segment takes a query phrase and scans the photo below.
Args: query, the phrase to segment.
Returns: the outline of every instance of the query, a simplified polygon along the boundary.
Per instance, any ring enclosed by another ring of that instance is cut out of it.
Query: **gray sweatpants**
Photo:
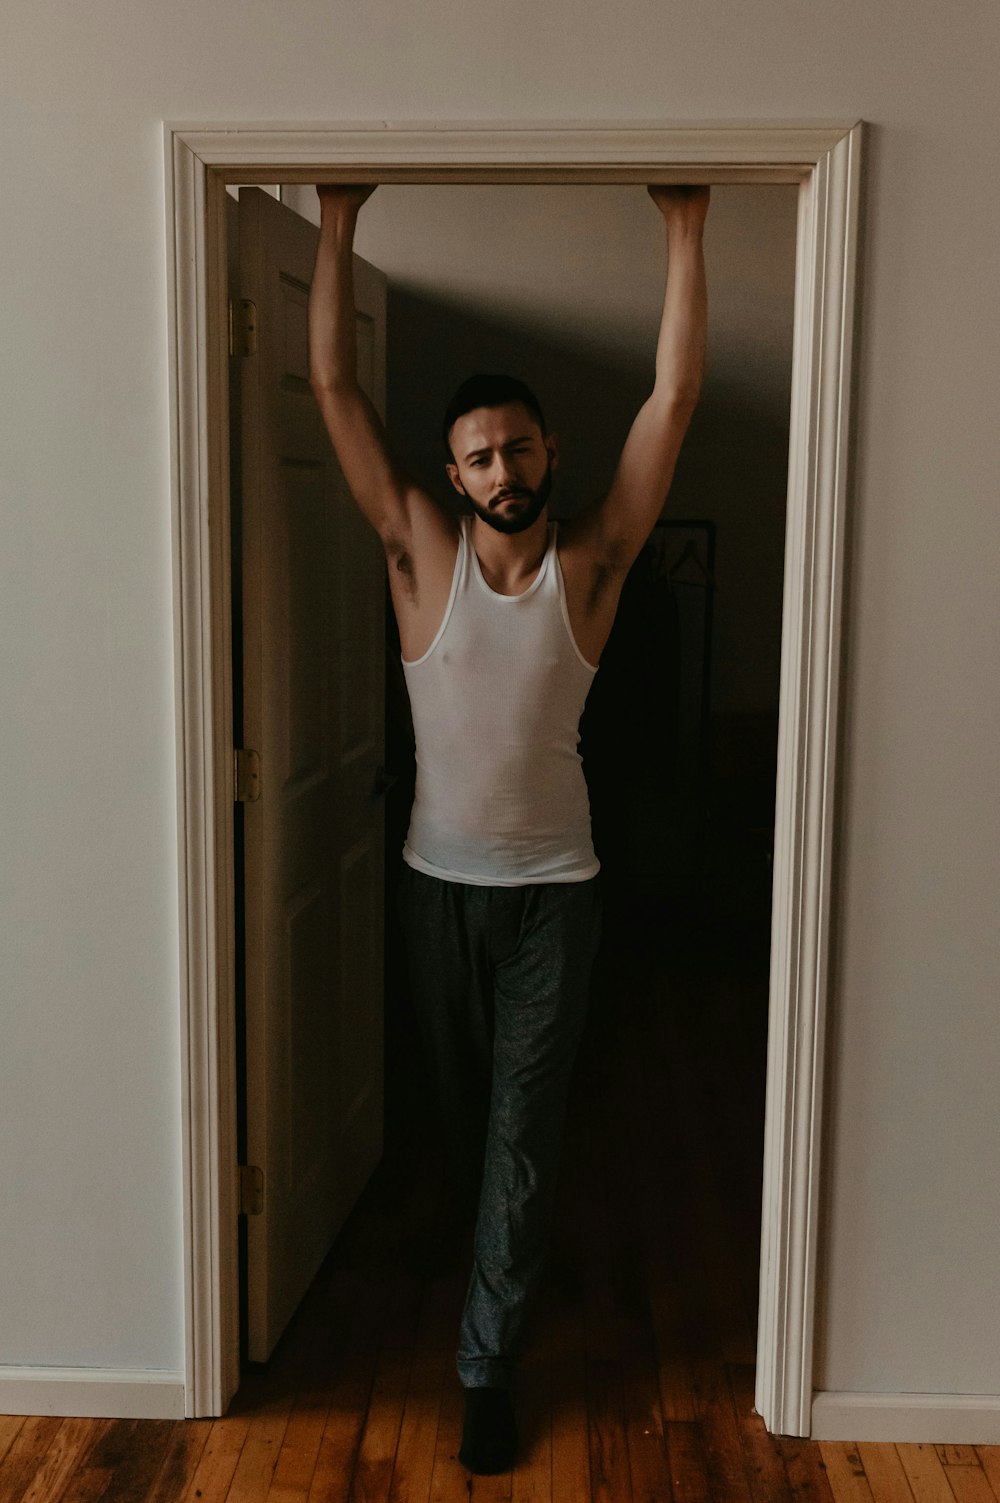
[[[400,888],[400,910],[406,937],[413,999],[457,1192],[479,1190],[473,1265],[460,1328],[457,1371],[465,1387],[510,1386],[527,1316],[544,1271],[570,1075],[586,1019],[591,968],[601,934],[599,879],[518,887],[482,887],[440,880],[404,866]]]

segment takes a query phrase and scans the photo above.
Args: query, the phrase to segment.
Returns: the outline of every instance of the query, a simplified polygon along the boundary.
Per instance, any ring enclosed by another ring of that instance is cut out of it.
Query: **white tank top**
[[[578,750],[580,718],[596,669],[582,657],[571,632],[556,544],[556,523],[550,523],[547,548],[537,577],[518,597],[498,594],[486,584],[472,543],[470,518],[462,518],[454,575],[444,618],[430,647],[421,658],[403,662],[415,730],[417,771],[415,799],[403,857],[412,868],[442,879],[476,885],[514,886],[587,880],[599,870],[592,842],[588,794]]]

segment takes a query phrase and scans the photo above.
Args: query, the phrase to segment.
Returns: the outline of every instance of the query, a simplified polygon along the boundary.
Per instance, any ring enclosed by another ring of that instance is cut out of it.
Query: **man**
[[[700,387],[706,334],[706,292],[702,243],[708,188],[649,188],[666,225],[669,267],[652,393],[634,420],[607,495],[567,523],[549,523],[547,506],[558,449],[533,392],[511,377],[473,377],[456,392],[443,423],[450,481],[471,507],[471,517],[454,517],[399,468],[375,410],[357,382],[351,250],[358,213],[373,187],[320,187],[321,232],[310,302],[311,381],[349,488],[384,544],[417,742],[417,788],[404,857],[401,901],[415,1003],[456,1179],[478,1197],[473,1266],[461,1324],[457,1369],[467,1395],[460,1459],[473,1473],[508,1471],[518,1445],[511,1390],[527,1311],[543,1272],[569,1077],[582,1029],[601,916],[587,795],[577,745],[580,714],[614,619],[623,581],[660,515]]]

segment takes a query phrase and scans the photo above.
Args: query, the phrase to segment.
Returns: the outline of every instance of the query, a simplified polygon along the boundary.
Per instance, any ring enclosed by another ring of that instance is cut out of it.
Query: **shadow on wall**
[[[610,480],[616,458],[634,413],[646,396],[647,371],[613,368],[581,346],[555,344],[520,325],[487,319],[461,305],[397,287],[390,287],[388,318],[389,339],[387,400],[390,432],[401,458],[430,490],[450,505],[461,505],[443,470],[447,457],[440,438],[441,415],[459,382],[477,372],[508,372],[523,379],[538,395],[550,427],[560,439],[560,459],[552,506],[553,515],[567,517],[603,492]]]

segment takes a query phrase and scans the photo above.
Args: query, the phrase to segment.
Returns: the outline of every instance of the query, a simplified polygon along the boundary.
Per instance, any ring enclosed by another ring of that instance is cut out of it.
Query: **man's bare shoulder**
[[[622,586],[631,562],[627,552],[612,538],[609,542],[592,510],[588,510],[558,525],[558,553],[571,629],[578,648],[588,663],[598,664],[613,623]]]
[[[627,573],[632,561],[627,544],[607,525],[606,498],[601,498],[569,518],[561,520],[558,525],[558,542],[560,562],[564,570],[607,576]]]
[[[421,558],[441,553],[454,555],[459,533],[459,519],[425,488],[415,481],[407,479],[401,487],[396,506],[388,513],[385,524],[380,533],[387,555],[391,556],[404,551]]]
[[[458,549],[459,519],[425,489],[416,483],[408,484],[392,517],[392,524],[380,533],[386,557],[394,602],[401,627],[402,616],[426,609],[429,601],[432,609],[440,594],[447,597]]]

